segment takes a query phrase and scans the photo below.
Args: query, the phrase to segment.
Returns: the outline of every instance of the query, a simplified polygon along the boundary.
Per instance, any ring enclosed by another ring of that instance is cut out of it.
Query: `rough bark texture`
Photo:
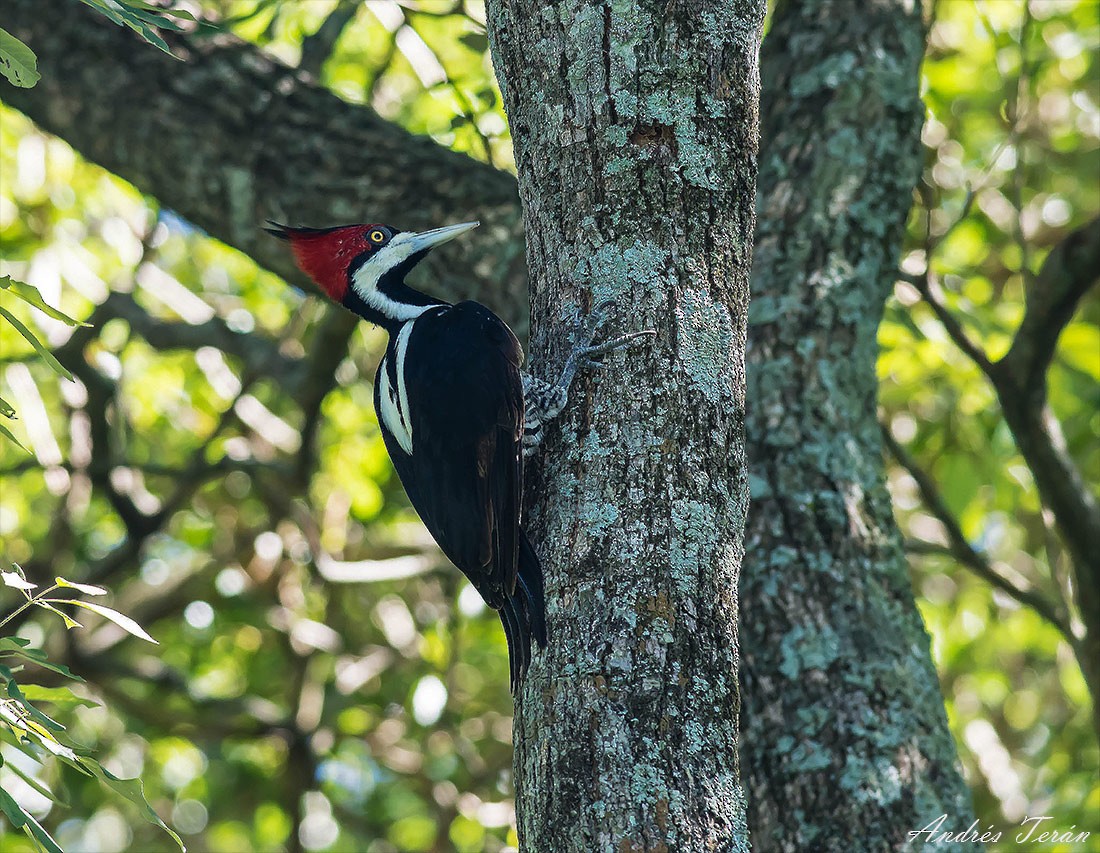
[[[748,490],[743,444],[743,357],[753,214],[757,120],[757,50],[764,3],[757,0],[715,0],[690,4],[517,0],[489,3],[490,37],[514,139],[527,235],[533,311],[532,350],[540,361],[561,362],[579,314],[610,298],[619,306],[614,330],[653,328],[659,333],[651,349],[611,358],[611,369],[576,386],[566,420],[550,434],[542,469],[531,472],[535,536],[547,573],[551,646],[537,658],[517,704],[515,728],[518,815],[523,849],[533,851],[720,851],[746,849],[745,809],[737,765],[736,590]]]
[[[35,50],[42,79],[32,90],[3,85],[2,98],[94,161],[131,182],[195,224],[303,288],[312,289],[282,244],[259,230],[266,218],[307,226],[378,220],[406,228],[434,227],[451,222],[480,219],[483,227],[426,264],[434,293],[448,299],[474,298],[490,306],[522,331],[527,317],[521,217],[512,177],[386,122],[369,108],[346,103],[294,70],[230,35],[204,36],[161,33],[180,59],[174,59],[80,3],[59,0],[7,0],[1,25]]]
[[[741,592],[743,768],[750,797],[750,824],[755,850],[908,850],[908,833],[947,813],[947,829],[963,830],[974,820],[968,793],[960,775],[926,633],[916,607],[884,477],[881,440],[876,414],[876,331],[895,276],[901,234],[920,166],[918,84],[923,34],[918,5],[910,0],[804,0],[779,4],[761,59],[763,77],[759,219],[752,283],[747,435],[753,491]]]

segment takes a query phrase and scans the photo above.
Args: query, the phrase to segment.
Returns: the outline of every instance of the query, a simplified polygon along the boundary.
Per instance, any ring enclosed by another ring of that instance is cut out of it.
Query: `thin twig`
[[[967,540],[958,521],[945,502],[936,484],[931,478],[896,440],[886,425],[881,425],[885,445],[892,456],[910,475],[916,483],[926,509],[940,522],[948,538],[947,552],[974,573],[1021,604],[1029,607],[1063,634],[1071,645],[1076,647],[1077,641],[1072,632],[1068,619],[1057,605],[1035,590],[1021,588],[996,570],[986,556],[979,551]],[[931,543],[910,543],[920,547]]]
[[[996,369],[982,348],[974,341],[963,327],[961,322],[946,304],[942,289],[928,269],[923,274],[917,275],[902,273],[899,277],[916,288],[937,317],[954,343],[992,380]]]

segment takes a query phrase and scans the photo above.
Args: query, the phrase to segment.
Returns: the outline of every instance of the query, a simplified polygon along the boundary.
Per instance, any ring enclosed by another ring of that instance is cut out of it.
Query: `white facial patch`
[[[417,235],[412,232],[402,232],[393,237],[387,245],[377,251],[363,264],[356,270],[352,277],[352,287],[367,305],[389,318],[399,321],[412,320],[433,306],[417,306],[400,303],[387,296],[379,290],[379,282],[385,274],[408,259],[418,248],[414,240]]]

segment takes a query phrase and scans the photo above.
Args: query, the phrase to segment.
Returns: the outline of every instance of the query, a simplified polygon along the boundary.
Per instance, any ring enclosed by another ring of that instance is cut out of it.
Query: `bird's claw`
[[[607,299],[594,306],[582,321],[583,333],[589,347],[599,330],[604,327],[610,318],[611,314],[610,310],[614,304],[613,300]]]
[[[629,348],[635,345],[633,342],[641,338],[655,336],[656,330],[644,330],[617,336],[597,345],[590,344],[580,349],[580,354],[586,358],[603,355],[621,349]]]
[[[652,330],[633,332],[611,338],[599,344],[592,343],[600,329],[605,326],[611,315],[610,308],[615,303],[609,299],[597,304],[583,320],[583,332],[586,343],[575,347],[567,360],[559,385],[568,388],[578,368],[589,369],[603,369],[607,368],[599,359],[606,354],[631,347],[642,338],[655,336],[656,332]]]
[[[593,307],[585,318],[583,323],[585,344],[577,348],[578,355],[583,356],[602,355],[630,345],[630,342],[643,336],[656,335],[656,331],[650,330],[630,333],[613,338],[601,344],[595,345],[594,341],[598,333],[607,323],[612,316],[615,300],[610,297],[599,302]]]

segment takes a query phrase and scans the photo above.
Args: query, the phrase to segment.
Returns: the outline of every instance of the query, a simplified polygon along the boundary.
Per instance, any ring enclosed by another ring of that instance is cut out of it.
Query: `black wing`
[[[420,316],[415,322],[406,347],[403,372],[412,440],[412,454],[407,454],[387,435],[387,446],[411,501],[442,550],[466,575],[489,605],[499,610],[515,592],[519,559],[521,506],[523,482],[521,443],[523,424],[522,386],[519,371],[523,351],[510,329],[487,308],[471,301]],[[386,359],[396,365],[397,349],[392,343]]]

